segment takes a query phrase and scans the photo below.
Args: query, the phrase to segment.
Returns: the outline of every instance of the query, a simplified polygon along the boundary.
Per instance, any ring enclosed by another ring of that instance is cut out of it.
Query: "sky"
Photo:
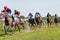
[[[3,10],[4,5],[8,6],[12,11],[12,13],[13,13],[15,9],[19,11],[20,11],[21,15],[23,15],[27,17],[30,12],[33,14],[33,17],[37,11],[38,12],[40,13],[42,17],[46,16],[48,12],[52,15],[58,14],[56,15],[60,16],[60,0],[0,0],[0,11]]]

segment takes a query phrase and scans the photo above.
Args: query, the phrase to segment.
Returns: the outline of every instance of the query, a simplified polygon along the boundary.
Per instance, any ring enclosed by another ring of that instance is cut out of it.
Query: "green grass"
[[[46,24],[42,26],[42,28],[38,30],[36,30],[29,32],[25,33],[27,32],[23,32],[19,33],[18,31],[13,32],[15,33],[13,35],[10,31],[7,35],[4,35],[4,32],[2,30],[2,22],[0,20],[0,40],[60,40],[60,26],[58,27],[55,26],[55,25],[52,27],[46,27],[47,25]]]

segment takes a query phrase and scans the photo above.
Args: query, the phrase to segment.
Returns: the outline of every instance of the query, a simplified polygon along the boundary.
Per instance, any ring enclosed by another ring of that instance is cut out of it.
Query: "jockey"
[[[5,10],[6,14],[7,15],[12,18],[13,22],[14,20],[14,16],[13,18],[11,9],[6,6],[4,6],[4,8],[3,13]]]
[[[4,6],[4,10],[6,11],[9,16],[11,16],[12,11],[11,10],[11,9],[6,6]]]
[[[15,16],[19,18],[20,20],[20,12],[16,10],[14,10],[14,12]]]
[[[29,19],[33,17],[33,16],[30,12],[28,16],[29,18]]]

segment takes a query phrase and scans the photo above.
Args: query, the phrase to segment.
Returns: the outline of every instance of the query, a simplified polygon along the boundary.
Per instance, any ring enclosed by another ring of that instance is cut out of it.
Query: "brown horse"
[[[42,20],[41,16],[39,12],[36,12],[35,16],[35,20],[37,25],[37,27],[41,28],[42,24]]]
[[[59,19],[58,20],[58,15],[56,13],[55,16],[54,21],[57,27],[58,27]]]
[[[52,18],[51,20],[51,16],[48,12],[47,17],[47,21],[49,28],[51,26]]]

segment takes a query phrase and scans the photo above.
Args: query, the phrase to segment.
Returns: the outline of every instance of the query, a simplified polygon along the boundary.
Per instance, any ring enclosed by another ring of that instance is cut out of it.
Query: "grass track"
[[[60,25],[59,27],[53,26],[53,28],[51,27],[46,27],[46,25],[44,25],[41,29],[32,31],[27,33],[25,32],[20,33],[17,31],[13,33],[15,34],[9,33],[7,34],[9,35],[4,35],[4,32],[2,30],[2,22],[0,22],[0,40],[60,40]]]

